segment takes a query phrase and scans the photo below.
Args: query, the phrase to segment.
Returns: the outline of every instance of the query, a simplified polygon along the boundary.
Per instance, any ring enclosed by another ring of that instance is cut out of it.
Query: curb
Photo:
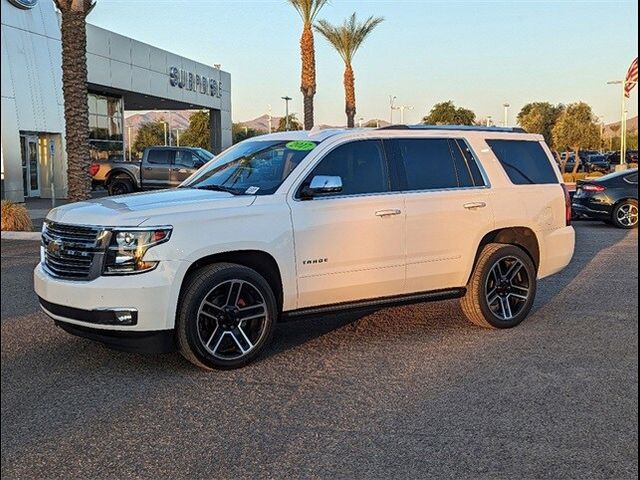
[[[2,240],[15,240],[36,241],[40,241],[41,237],[41,232],[32,232],[2,231],[0,235]]]

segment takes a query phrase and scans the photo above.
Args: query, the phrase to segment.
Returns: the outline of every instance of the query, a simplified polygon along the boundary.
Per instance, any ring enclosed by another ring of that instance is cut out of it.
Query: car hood
[[[178,188],[153,192],[145,192],[119,196],[107,197],[65,205],[51,210],[47,216],[48,220],[62,223],[82,225],[117,226],[137,226],[155,216],[162,216],[187,213],[191,211],[206,209],[210,210],[248,206],[255,200],[255,196],[245,195],[234,195],[230,193],[186,188]]]

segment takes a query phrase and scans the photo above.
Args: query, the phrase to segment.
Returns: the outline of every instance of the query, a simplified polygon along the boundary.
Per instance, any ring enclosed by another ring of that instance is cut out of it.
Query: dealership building
[[[1,136],[2,198],[21,202],[27,197],[58,198],[66,197],[67,189],[64,106],[62,86],[60,18],[52,0],[1,0]],[[128,158],[124,111],[173,110],[209,110],[211,147],[215,154],[231,144],[231,123],[230,74],[213,66],[205,65],[101,28],[87,24],[87,55],[90,152],[92,159],[115,158]]]

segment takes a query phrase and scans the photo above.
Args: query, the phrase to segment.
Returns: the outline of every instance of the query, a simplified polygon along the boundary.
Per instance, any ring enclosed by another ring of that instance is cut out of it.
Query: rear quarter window
[[[559,183],[554,169],[551,162],[541,144],[537,141],[517,140],[499,140],[495,139],[486,141],[498,159],[512,183],[519,185],[536,184],[550,184]]]

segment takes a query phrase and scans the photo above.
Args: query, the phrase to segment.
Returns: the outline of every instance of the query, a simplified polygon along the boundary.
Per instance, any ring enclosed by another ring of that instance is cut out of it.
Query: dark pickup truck
[[[141,161],[114,161],[106,160],[92,163],[89,168],[93,187],[102,186],[107,189],[110,195],[119,195],[137,191],[170,188],[177,186],[215,156],[208,151],[200,148],[184,147],[169,147],[159,146],[146,148]]]

